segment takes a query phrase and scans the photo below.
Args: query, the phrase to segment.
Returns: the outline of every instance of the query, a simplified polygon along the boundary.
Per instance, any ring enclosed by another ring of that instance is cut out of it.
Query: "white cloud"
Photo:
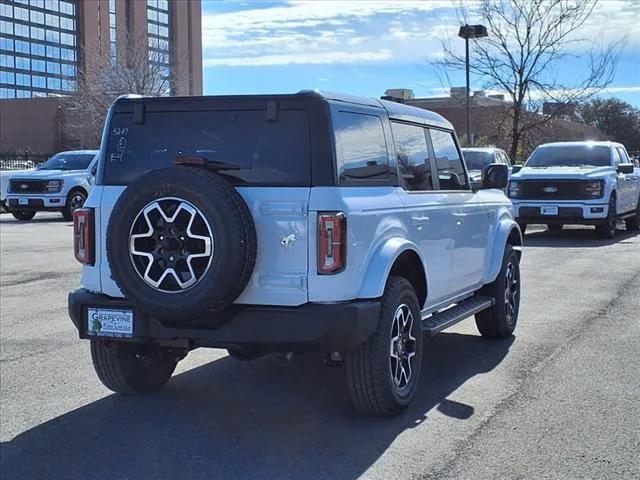
[[[448,0],[416,1],[411,0],[349,1],[292,1],[287,4],[265,8],[252,8],[224,13],[204,13],[203,19],[204,66],[254,66],[300,64],[355,64],[381,62],[388,63],[397,62],[419,64],[442,54],[440,40],[445,37],[454,39],[459,23],[452,6],[454,2]],[[610,0],[601,2],[580,34],[591,39],[600,38],[605,43],[627,36],[630,50],[640,46],[640,36],[637,32],[637,26],[640,22],[640,0]],[[468,21],[476,21],[471,14]]]
[[[297,63],[321,64],[334,63],[357,63],[387,61],[410,54],[405,44],[410,35],[413,41],[421,41],[431,36],[423,20],[418,22],[418,15],[450,6],[449,1],[386,1],[296,1],[284,6],[245,10],[223,13],[208,13],[203,16],[203,46],[205,54],[204,66],[233,65],[279,65]],[[415,50],[414,60],[420,61],[422,44]],[[398,21],[394,30],[389,30],[389,22]],[[379,19],[372,23],[374,17]]]
[[[278,55],[266,55],[242,57],[233,57],[205,58],[204,63],[204,67],[215,66],[255,66],[276,65],[299,64],[336,64],[366,62],[387,60],[393,57],[389,50],[378,50],[380,51],[336,52],[326,52],[321,55],[316,53],[290,53]]]

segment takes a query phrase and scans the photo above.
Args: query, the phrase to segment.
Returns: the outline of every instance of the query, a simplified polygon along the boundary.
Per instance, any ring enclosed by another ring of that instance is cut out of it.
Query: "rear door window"
[[[134,124],[132,113],[118,113],[113,115],[110,124],[104,178],[104,183],[117,185],[129,183],[146,171],[171,166],[175,158],[181,156],[197,156],[212,161],[229,164],[229,168],[219,172],[235,185],[276,186],[309,186],[311,180],[309,119],[305,110],[280,110],[276,121],[269,120],[264,110],[222,110],[216,111],[146,112],[144,124]]]
[[[432,174],[424,127],[393,122],[391,124],[400,175],[401,184],[404,189],[410,191],[414,191],[433,190],[433,183]]]
[[[375,115],[347,112],[342,111],[337,113],[336,124],[337,170],[339,181],[343,183],[350,180],[381,179],[390,177],[389,161],[383,126],[381,118]]]
[[[438,173],[439,184],[441,190],[466,190],[468,189],[464,167],[461,157],[451,132],[432,129],[429,130],[433,147]]]

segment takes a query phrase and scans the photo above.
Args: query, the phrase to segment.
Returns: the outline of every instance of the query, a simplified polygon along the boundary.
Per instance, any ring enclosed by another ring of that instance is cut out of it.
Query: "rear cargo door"
[[[256,263],[250,282],[235,303],[297,306],[307,302],[308,240],[308,207],[311,179],[311,150],[309,112],[302,106],[293,106],[261,100],[209,100],[188,110],[184,108],[185,103],[145,99],[142,108],[134,104],[127,110],[126,105],[112,115],[108,127],[108,145],[103,155],[102,182],[103,186],[101,233],[103,246],[106,235],[107,218],[122,191],[136,178],[148,171],[171,166],[177,156],[197,157],[229,166],[217,172],[232,184],[243,197],[251,211],[257,233],[258,250]],[[108,262],[104,256],[101,262],[103,289],[107,294],[114,294]]]

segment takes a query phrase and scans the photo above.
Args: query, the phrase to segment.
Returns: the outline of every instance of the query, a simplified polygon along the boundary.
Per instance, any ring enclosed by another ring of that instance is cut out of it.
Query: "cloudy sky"
[[[237,1],[203,0],[204,94],[287,93],[314,88],[375,97],[382,95],[387,88],[411,87],[418,96],[437,96],[443,94],[443,86],[430,63],[441,54],[441,38],[454,38],[460,24],[451,0],[339,1]],[[604,44],[625,38],[625,47],[621,52],[614,82],[603,95],[620,97],[640,108],[640,0],[602,0],[580,34]],[[578,57],[567,61],[560,75],[569,81],[587,67],[578,48],[574,53]],[[472,89],[482,89],[482,79],[471,77]],[[463,74],[453,74],[453,82],[464,85]],[[456,42],[463,49],[463,40]]]

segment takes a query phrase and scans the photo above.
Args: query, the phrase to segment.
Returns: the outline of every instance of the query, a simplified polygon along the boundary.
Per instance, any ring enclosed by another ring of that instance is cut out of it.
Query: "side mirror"
[[[97,164],[98,163],[94,164],[90,171],[91,175],[95,177],[97,173]]]
[[[618,173],[625,174],[633,174],[634,172],[634,165],[632,164],[619,164],[617,168]]]
[[[513,165],[511,169],[511,174],[513,174],[517,173],[521,170],[523,166],[521,165]]]
[[[503,164],[494,163],[488,165],[483,168],[482,172],[481,189],[506,189],[508,185],[509,173],[508,167]]]

